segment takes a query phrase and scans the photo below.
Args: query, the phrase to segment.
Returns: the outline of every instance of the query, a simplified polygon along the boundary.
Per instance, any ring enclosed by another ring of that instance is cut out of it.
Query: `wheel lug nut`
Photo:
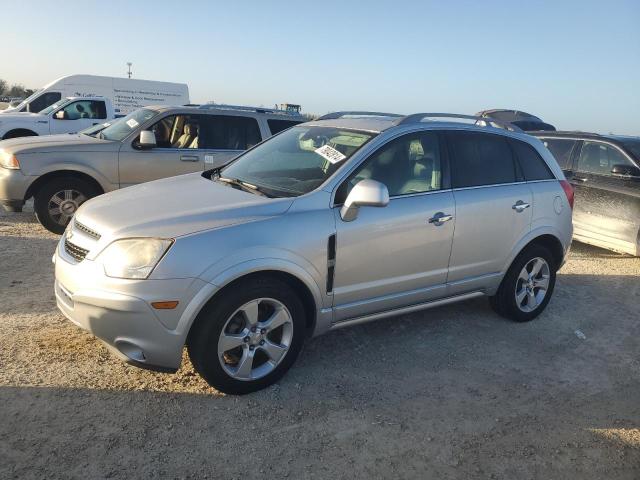
[[[250,339],[249,336],[245,336],[243,339],[243,340],[245,343],[249,342]]]
[[[253,351],[255,347],[252,345],[251,344],[249,348],[252,352]]]
[[[261,329],[260,333],[263,334],[267,333],[266,332],[266,328],[262,328],[264,329]]]
[[[251,330],[251,332],[256,332],[256,327],[252,327]]]
[[[264,345],[265,343],[264,339],[263,341],[262,339],[260,342],[260,345]]]

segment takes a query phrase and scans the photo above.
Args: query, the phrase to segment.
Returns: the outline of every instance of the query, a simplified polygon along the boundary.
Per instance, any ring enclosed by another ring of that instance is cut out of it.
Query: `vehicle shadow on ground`
[[[0,478],[33,476],[93,478],[174,477],[260,478],[289,475],[293,478],[354,478],[423,477],[425,472],[437,477],[486,478],[493,474],[500,478],[532,477],[637,478],[640,455],[638,356],[640,332],[637,316],[638,281],[631,276],[559,275],[553,300],[539,319],[522,325],[495,316],[484,298],[340,330],[309,341],[295,366],[278,385],[245,397],[224,396],[205,388],[199,394],[178,392],[195,381],[189,364],[173,376],[143,372],[115,361],[95,339],[63,320],[34,329],[11,331],[19,348],[2,357],[3,363],[22,362],[9,385],[0,386]],[[50,363],[36,373],[29,372],[28,354]],[[21,377],[37,378],[39,386],[27,386]],[[622,299],[613,311],[611,299]],[[131,376],[145,383],[131,384]],[[178,394],[158,391],[169,388]],[[73,370],[83,363],[80,373]]]

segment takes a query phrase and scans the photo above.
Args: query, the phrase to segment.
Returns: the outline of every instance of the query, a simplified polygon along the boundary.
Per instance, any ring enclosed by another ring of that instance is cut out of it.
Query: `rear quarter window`
[[[532,146],[524,142],[516,140],[510,140],[510,142],[516,155],[517,160],[526,181],[532,181],[554,179],[555,177],[544,160]]]

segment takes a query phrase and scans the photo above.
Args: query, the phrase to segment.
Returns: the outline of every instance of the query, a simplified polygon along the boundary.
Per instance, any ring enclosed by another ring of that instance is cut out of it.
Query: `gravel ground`
[[[197,376],[187,359],[176,375],[157,374],[127,366],[112,357],[96,339],[67,322],[56,310],[52,290],[53,267],[50,260],[57,239],[39,226],[31,213],[5,214],[0,212],[0,377],[0,478],[442,478],[559,478],[640,478],[640,260],[579,244],[573,246],[570,259],[559,274],[554,297],[544,314],[531,324],[513,324],[493,314],[484,298],[338,331],[309,341],[296,364],[278,385],[247,397],[221,396]]]

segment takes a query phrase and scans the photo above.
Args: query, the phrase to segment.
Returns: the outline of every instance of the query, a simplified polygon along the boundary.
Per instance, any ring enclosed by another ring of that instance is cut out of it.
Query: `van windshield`
[[[121,141],[140,125],[157,115],[159,112],[149,109],[138,109],[109,126],[99,133],[98,137],[102,139],[117,141]]]
[[[42,88],[37,90],[31,95],[22,101],[17,105],[13,108],[17,109],[21,109],[23,107],[32,100],[39,96],[43,90]]]
[[[224,181],[235,181],[253,186],[259,191],[268,192],[269,196],[298,196],[312,191],[322,184],[359,149],[376,135],[374,133],[348,130],[330,127],[297,126],[273,137],[237,158],[234,162],[220,171],[219,180]]]

